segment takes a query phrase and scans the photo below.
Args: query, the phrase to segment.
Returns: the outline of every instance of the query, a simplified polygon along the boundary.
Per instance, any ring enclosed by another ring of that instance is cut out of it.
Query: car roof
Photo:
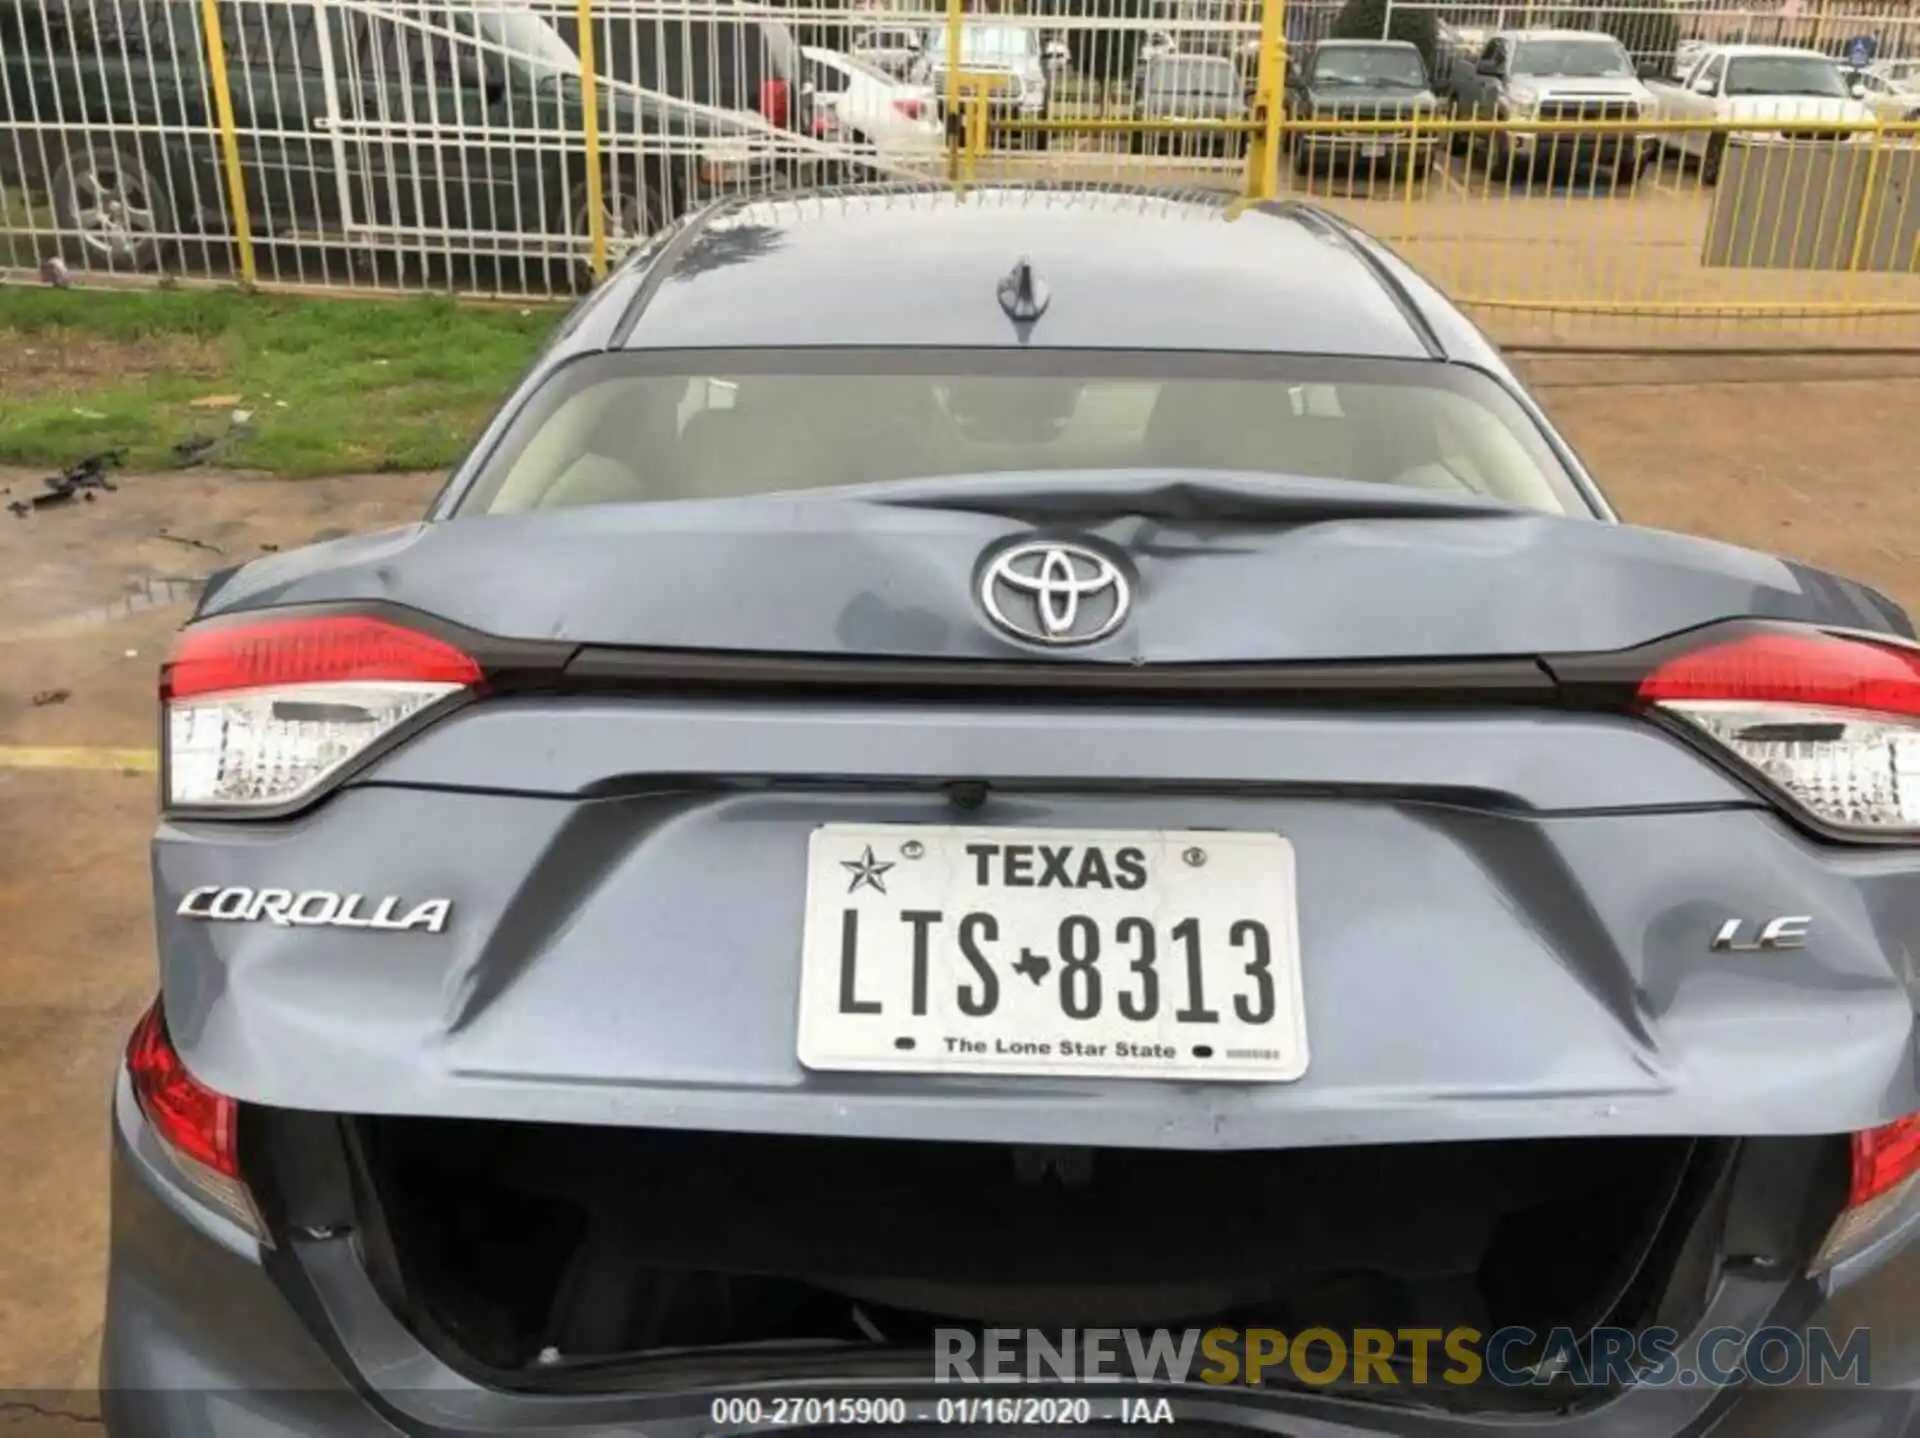
[[[1526,40],[1567,40],[1588,39],[1617,40],[1614,36],[1602,31],[1549,27],[1537,27],[1498,32],[1502,37]]]
[[[1359,38],[1340,38],[1323,40],[1316,43],[1315,48],[1320,49],[1343,48],[1392,48],[1417,51],[1418,47],[1407,41],[1389,38],[1381,39]]]
[[[1787,57],[1814,58],[1828,60],[1832,58],[1810,48],[1802,47],[1739,43],[1708,45],[1703,53],[1713,55],[1724,55],[1730,58]]]
[[[1166,195],[1112,188],[986,187],[964,192],[929,184],[722,202],[687,220],[664,244],[640,255],[606,301],[620,316],[605,325],[604,345],[634,349],[845,346],[1106,349],[1319,353],[1420,359],[1444,357],[1435,327],[1477,343],[1471,328],[1395,258],[1331,215],[1294,202],[1247,206],[1208,192]],[[1024,259],[1047,296],[1047,308],[1023,335],[997,299],[1000,282]]]

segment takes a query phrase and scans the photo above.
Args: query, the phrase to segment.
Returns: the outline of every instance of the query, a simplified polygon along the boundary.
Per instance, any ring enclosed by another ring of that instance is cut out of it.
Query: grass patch
[[[0,286],[0,463],[56,468],[105,449],[126,449],[130,467],[160,469],[174,466],[174,445],[228,432],[230,408],[252,414],[218,450],[214,463],[295,478],[346,472],[430,470],[449,466],[526,368],[560,317],[558,308],[469,306],[429,297],[393,301],[319,300],[226,291],[92,291]],[[196,407],[192,400],[221,395],[240,396],[232,406]]]

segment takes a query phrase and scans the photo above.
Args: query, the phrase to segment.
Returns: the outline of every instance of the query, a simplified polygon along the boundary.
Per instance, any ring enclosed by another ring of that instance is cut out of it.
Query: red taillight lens
[[[168,1035],[161,1004],[157,1000],[136,1025],[128,1044],[126,1060],[134,1094],[149,1123],[172,1150],[217,1175],[236,1181],[240,1178],[237,1137],[238,1107],[235,1101],[200,1084],[186,1068]]]
[[[905,118],[918,121],[927,114],[926,102],[917,98],[897,98],[892,101],[893,108]]]
[[[221,622],[183,633],[162,673],[161,697],[165,712],[167,800],[173,807],[274,808],[301,800],[401,724],[424,710],[478,685],[484,676],[478,661],[442,639],[371,616],[272,617],[238,624]]]
[[[200,1083],[188,1070],[168,1035],[162,1003],[157,999],[136,1025],[127,1045],[126,1065],[134,1098],[182,1182],[206,1202],[265,1244],[272,1242],[252,1195],[241,1174],[238,1137],[239,1105],[235,1100]]]
[[[1920,1170],[1920,1114],[1914,1114],[1878,1128],[1856,1133],[1852,1138],[1852,1174],[1847,1204],[1850,1209],[1869,1202],[1896,1187]]]
[[[791,118],[789,85],[785,80],[772,79],[761,82],[759,94],[759,112],[769,123],[784,128],[789,126]]]
[[[478,662],[442,640],[373,617],[331,616],[301,619],[281,619],[187,631],[179,638],[163,671],[163,697],[180,698],[294,684],[395,681],[467,685],[482,678]]]
[[[1831,1225],[1810,1264],[1808,1272],[1819,1277],[1875,1246],[1891,1231],[1907,1221],[1912,1208],[1913,1186],[1920,1171],[1920,1112],[1877,1128],[1851,1135],[1851,1174],[1846,1206]]]
[[[1815,817],[1836,828],[1878,834],[1920,833],[1920,649],[1904,643],[1810,630],[1773,629],[1713,642],[1663,663],[1639,684],[1637,696],[1742,760]]]
[[[1641,699],[1660,703],[1702,701],[1777,703],[1852,710],[1911,718],[1920,717],[1920,651],[1811,630],[1807,632],[1761,632],[1713,644],[1664,663],[1638,686]]]

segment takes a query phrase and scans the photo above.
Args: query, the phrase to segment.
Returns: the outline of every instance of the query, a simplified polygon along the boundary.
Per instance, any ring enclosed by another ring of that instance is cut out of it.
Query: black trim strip
[[[1447,351],[1412,294],[1372,248],[1374,242],[1339,217],[1310,204],[1296,200],[1284,200],[1262,208],[1311,225],[1336,238],[1369,272],[1398,309],[1432,359],[1443,362],[1449,359]]]
[[[1014,662],[979,660],[849,659],[583,646],[566,666],[563,678],[567,690],[755,692],[760,694],[843,693],[865,697],[975,697],[998,700],[1013,694],[1068,700],[1102,699],[1124,701],[1161,698],[1256,702],[1364,703],[1376,707],[1408,704],[1429,705],[1555,704],[1560,690],[1538,662],[1530,659],[1296,664],[1285,663],[1138,665],[1107,662]]]
[[[748,197],[735,195],[722,198],[687,216],[679,232],[652,259],[646,272],[609,336],[605,348],[611,351],[624,349],[652,299],[678,269],[680,261],[689,247],[706,232],[714,219],[747,203]]]

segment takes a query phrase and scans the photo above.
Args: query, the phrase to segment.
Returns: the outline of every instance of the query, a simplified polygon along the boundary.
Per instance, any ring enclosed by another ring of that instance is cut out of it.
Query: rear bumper
[[[112,1163],[112,1246],[101,1372],[103,1415],[112,1438],[199,1438],[210,1433],[324,1434],[347,1438],[523,1432],[601,1434],[643,1426],[650,1438],[696,1438],[715,1433],[709,1394],[666,1398],[535,1398],[484,1388],[443,1364],[394,1319],[364,1273],[350,1236],[295,1241],[293,1252],[269,1254],[176,1189],[121,1077],[116,1092]],[[1909,1433],[1920,1403],[1920,1248],[1910,1246],[1812,1313],[1807,1321],[1843,1334],[1860,1325],[1872,1328],[1871,1387],[1787,1388],[1712,1395],[1691,1387],[1639,1392],[1566,1419],[1527,1426],[1539,1438],[1605,1438],[1710,1432],[1717,1438],[1892,1438]],[[1276,1436],[1307,1431],[1329,1438],[1406,1434],[1460,1437],[1513,1430],[1509,1422],[1382,1412],[1311,1394],[1188,1389],[1172,1401],[1177,1422],[1212,1421]],[[1707,1320],[1757,1327],[1784,1310],[1804,1311],[1816,1292],[1808,1282],[1758,1284],[1735,1275],[1724,1281]],[[861,1397],[880,1390],[782,1383],[782,1390]],[[956,1393],[919,1384],[917,1404]]]

